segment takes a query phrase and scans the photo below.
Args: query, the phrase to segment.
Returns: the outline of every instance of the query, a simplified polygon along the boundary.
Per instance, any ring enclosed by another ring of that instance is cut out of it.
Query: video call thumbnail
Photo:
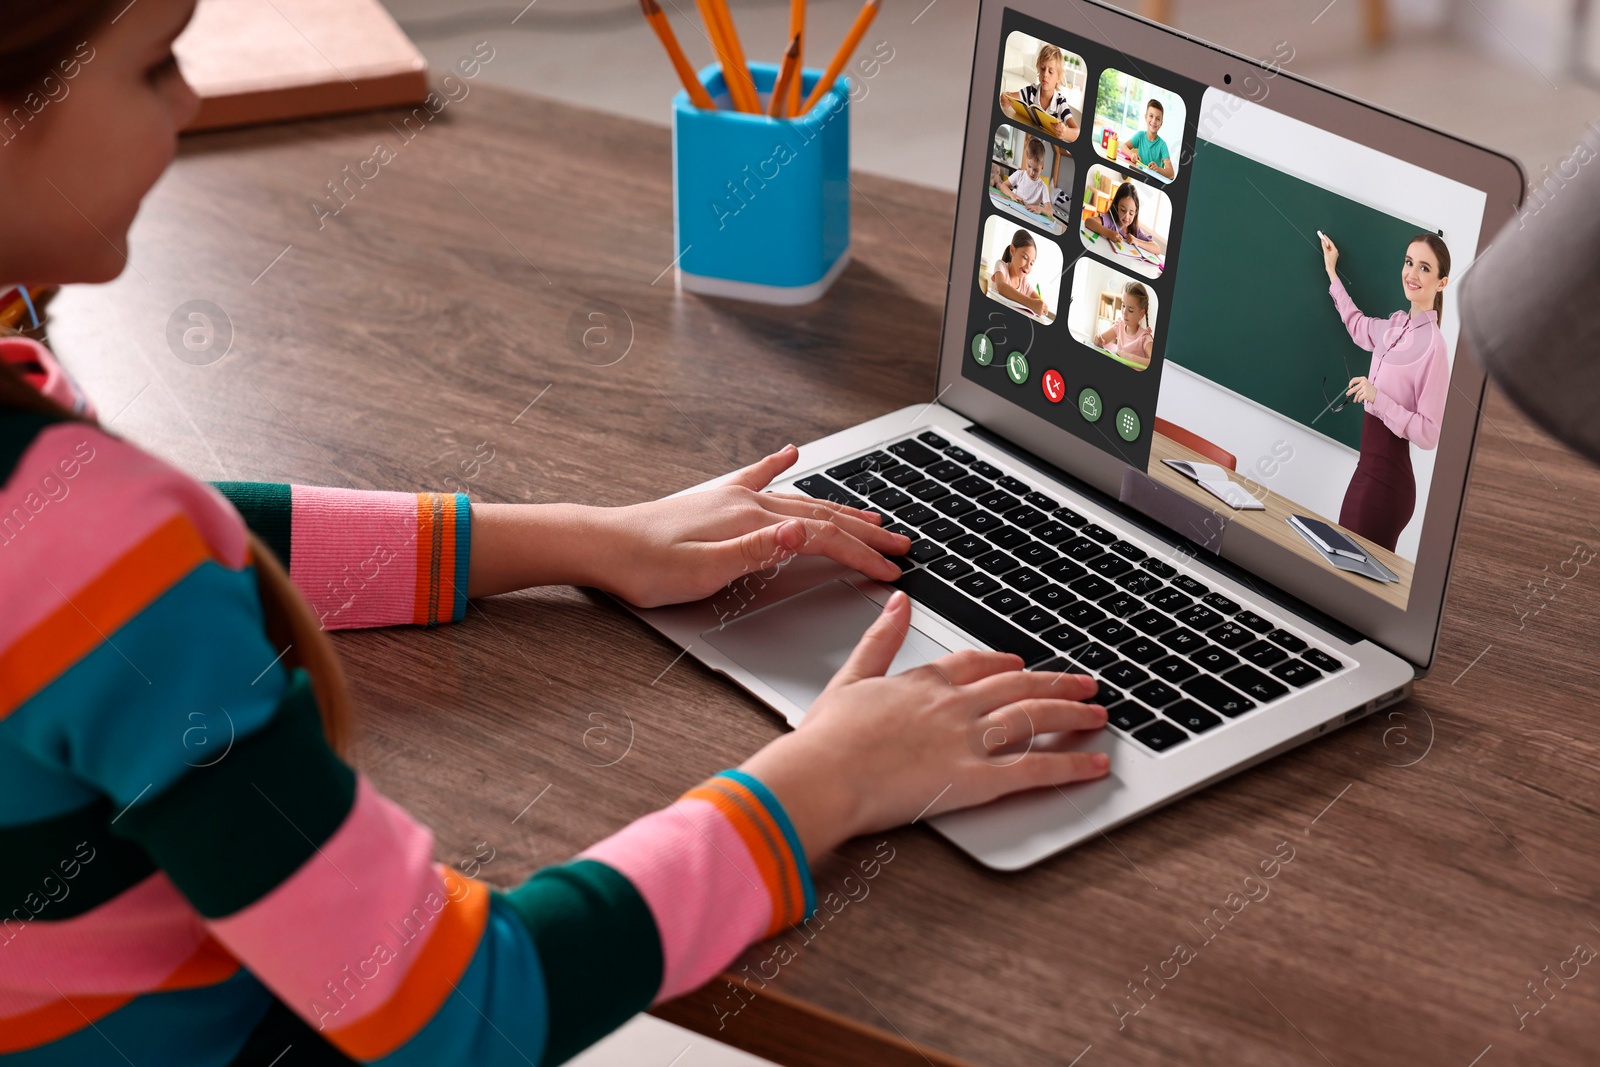
[[[1109,67],[1101,73],[1098,81],[1092,143],[1096,151],[1107,160],[1158,182],[1169,183],[1176,177],[1187,110],[1182,97],[1176,93]]]
[[[1023,314],[1035,322],[1048,325],[1056,320],[1061,279],[1065,266],[1063,252],[1056,242],[1017,226],[1012,220],[993,214],[986,220],[982,237],[978,281],[979,287],[989,299]]]
[[[1007,39],[1003,56],[999,105],[1007,116],[1068,143],[1078,138],[1083,120],[1083,104],[1087,82],[1087,68],[1081,56],[1059,46],[1020,32],[1012,32]]]
[[[1069,332],[1074,339],[1123,365],[1139,371],[1148,370],[1152,359],[1158,319],[1158,299],[1149,286],[1097,260],[1083,257],[1075,264],[1067,323]]]
[[[1067,225],[1064,216],[1070,213],[1070,194],[1075,174],[1075,162],[1070,154],[1059,150],[1042,136],[1003,124],[996,130],[991,149],[989,187],[991,203],[999,210],[1056,234],[1064,233]]]
[[[1165,269],[1169,234],[1173,219],[1172,201],[1165,192],[1150,185],[1130,179],[1106,166],[1097,164],[1090,168],[1086,178],[1080,220],[1080,237],[1086,249],[1148,278],[1158,278]]]

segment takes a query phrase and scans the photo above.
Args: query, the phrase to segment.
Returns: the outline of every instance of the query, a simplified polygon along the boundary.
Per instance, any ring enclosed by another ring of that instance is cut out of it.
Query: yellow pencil
[[[644,15],[664,47],[692,102],[698,109],[715,110],[715,104],[686,58],[666,17],[656,0],[640,0]]]
[[[760,114],[759,98],[755,90],[729,13],[723,0],[696,0],[722,68],[729,95],[738,110],[749,113]]]
[[[797,70],[801,72],[790,84],[789,97],[785,104],[785,116],[794,116],[799,114],[802,101],[801,92],[803,79],[803,38],[806,14],[806,0],[791,0],[789,31],[791,38],[801,38],[801,50],[797,57]]]
[[[851,55],[875,17],[882,0],[867,0],[837,52],[807,98],[800,111],[801,115],[807,113],[832,87]]]
[[[797,80],[801,37],[797,34],[792,37],[788,48],[785,53],[778,75],[773,88],[767,114],[772,117],[787,117],[790,90]]]

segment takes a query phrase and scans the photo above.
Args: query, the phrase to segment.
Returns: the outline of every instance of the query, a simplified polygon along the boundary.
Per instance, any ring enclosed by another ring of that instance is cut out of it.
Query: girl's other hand
[[[1101,729],[1107,719],[1104,707],[1080,702],[1094,693],[1097,684],[1088,676],[1041,671],[1023,672],[1020,658],[1003,652],[963,650],[891,677],[884,677],[910,626],[911,605],[904,593],[896,593],[794,732],[775,740],[741,768],[760,780],[779,798],[811,858],[854,836],[890,828],[921,817],[974,806],[1017,791],[1099,778],[1108,774],[1109,758],[1099,753],[1041,749],[1035,740],[1042,735]]]
[[[1320,238],[1326,271],[1331,281],[1337,281],[1336,267],[1339,256],[1338,249],[1331,240],[1324,234]]]
[[[1358,376],[1352,379],[1346,391],[1347,395],[1355,402],[1365,404],[1373,401],[1376,396],[1376,389],[1374,384],[1368,377]]]
[[[735,473],[718,488],[626,507],[601,509],[592,554],[597,563],[590,582],[640,608],[700,600],[750,572],[770,569],[798,555],[821,555],[882,581],[897,580],[901,570],[884,557],[903,554],[911,546],[908,538],[882,529],[879,517],[872,513],[795,494],[759,492],[797,460],[798,450],[791,445]]]

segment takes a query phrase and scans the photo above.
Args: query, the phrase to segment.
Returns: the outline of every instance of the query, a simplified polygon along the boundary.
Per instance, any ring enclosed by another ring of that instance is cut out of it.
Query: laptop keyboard
[[[1100,684],[1090,701],[1106,706],[1109,725],[1159,753],[1193,740],[1348,666],[1343,660],[1251,610],[930,430],[797,480],[798,490],[815,497],[883,514],[887,528],[913,539],[907,555],[893,560],[905,572],[895,584],[919,603],[993,649],[1018,654],[1029,668],[1091,674]]]

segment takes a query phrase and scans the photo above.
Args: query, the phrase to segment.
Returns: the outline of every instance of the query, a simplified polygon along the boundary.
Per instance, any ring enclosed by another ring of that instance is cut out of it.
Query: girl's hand
[[[1368,377],[1358,376],[1352,379],[1346,391],[1346,395],[1350,397],[1354,402],[1365,404],[1373,401],[1378,393],[1374,384]]]
[[[1109,757],[1099,753],[1046,750],[1036,740],[1043,735],[1103,728],[1105,708],[1079,702],[1095,693],[1096,683],[1085,675],[1022,671],[1020,657],[992,651],[965,650],[891,677],[884,677],[910,626],[910,599],[898,591],[794,732],[775,740],[741,768],[763,782],[780,799],[809,857],[815,857],[854,836],[897,826],[919,817],[974,806],[1017,791],[1099,778],[1108,773]]]
[[[1321,247],[1323,252],[1326,271],[1331,281],[1337,281],[1336,267],[1339,256],[1338,250],[1332,241],[1325,235],[1321,235]]]
[[[642,608],[703,599],[744,574],[772,568],[798,555],[822,555],[884,582],[900,576],[900,569],[884,557],[909,550],[909,538],[883,530],[878,517],[872,513],[799,495],[759,492],[797,460],[798,450],[791,445],[734,474],[718,488],[622,508],[600,509],[591,555],[595,565],[587,582]]]

